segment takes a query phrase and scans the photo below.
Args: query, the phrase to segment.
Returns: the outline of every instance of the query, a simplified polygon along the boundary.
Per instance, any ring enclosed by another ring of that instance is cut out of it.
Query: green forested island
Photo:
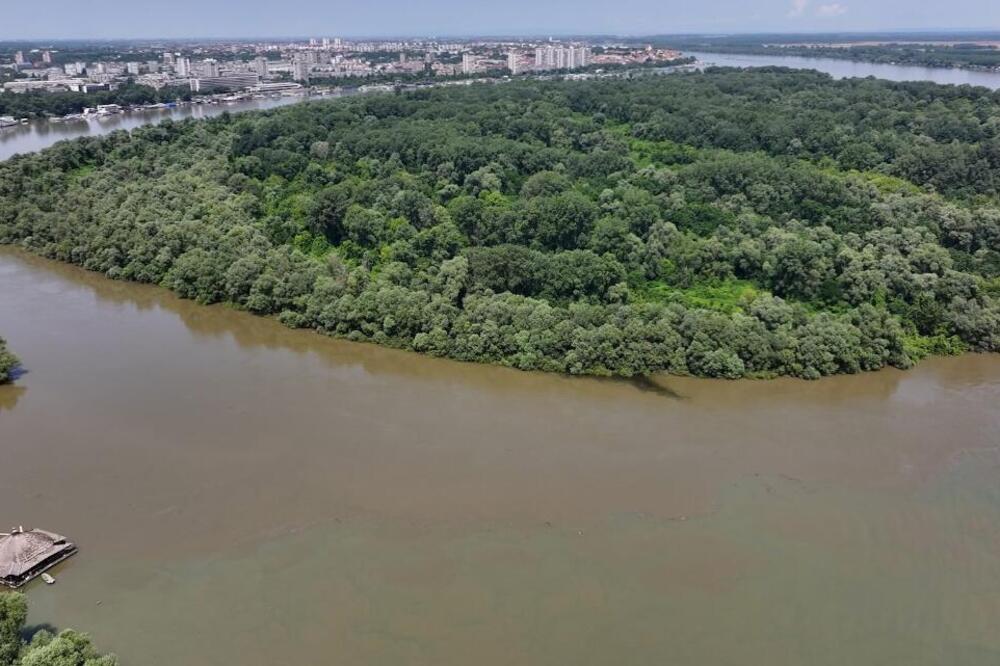
[[[93,646],[88,636],[73,630],[65,630],[55,635],[46,630],[36,631],[28,644],[22,638],[26,623],[28,607],[24,596],[18,593],[0,593],[0,666],[116,666],[119,660],[113,655],[100,655]]]
[[[910,364],[927,355],[1000,350],[1000,97],[985,89],[865,80],[838,81],[813,71],[716,69],[707,72],[600,81],[524,81],[302,104],[278,110],[159,125],[69,142],[0,164],[0,240],[117,278],[157,284],[204,303],[226,302],[298,327],[465,360],[568,373],[630,376],[658,371],[724,377],[792,375],[807,378]]]
[[[17,368],[20,362],[18,358],[13,353],[8,350],[6,341],[0,336],[0,384],[7,383],[12,380],[13,371]]]

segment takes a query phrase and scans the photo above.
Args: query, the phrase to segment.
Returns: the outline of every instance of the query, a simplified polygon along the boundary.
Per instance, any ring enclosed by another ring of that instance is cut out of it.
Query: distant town
[[[81,92],[112,91],[128,83],[157,89],[186,88],[195,93],[229,91],[275,92],[298,89],[316,82],[334,82],[338,80],[425,76],[450,77],[490,74],[507,75],[666,63],[682,57],[676,50],[621,44],[593,44],[576,41],[547,40],[538,42],[496,41],[445,42],[429,40],[395,41],[351,41],[336,37],[318,37],[299,42],[264,42],[136,44],[114,48],[85,45],[0,49],[0,79],[4,92]]]

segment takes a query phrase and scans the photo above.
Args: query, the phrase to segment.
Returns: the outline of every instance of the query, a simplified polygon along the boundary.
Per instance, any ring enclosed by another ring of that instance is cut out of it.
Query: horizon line
[[[356,41],[367,40],[430,40],[453,39],[467,40],[482,39],[538,39],[584,37],[610,39],[619,38],[640,40],[645,38],[757,36],[792,36],[803,35],[816,36],[885,35],[921,34],[925,35],[974,33],[1000,36],[1000,27],[982,28],[903,28],[883,29],[813,30],[697,31],[663,32],[659,33],[621,32],[616,33],[543,31],[535,33],[487,33],[397,34],[391,33],[369,34],[358,33],[354,34],[318,33],[311,34],[216,36],[203,35],[177,36],[159,36],[153,35],[102,37],[68,36],[60,37],[44,36],[9,38],[0,38],[0,44],[45,41],[60,42],[71,41],[94,42],[137,41],[251,41],[303,40],[327,36]]]

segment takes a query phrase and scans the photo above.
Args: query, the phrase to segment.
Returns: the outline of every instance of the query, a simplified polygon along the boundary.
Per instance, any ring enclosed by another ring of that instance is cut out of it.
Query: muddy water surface
[[[288,330],[269,320],[181,301],[157,288],[125,284],[0,247],[0,331],[29,369],[14,387],[0,387],[0,521],[64,532],[81,545],[80,554],[55,570],[58,585],[28,587],[34,622],[85,629],[128,664],[609,664],[703,665],[998,664],[1000,656],[1000,355],[930,361],[909,372],[892,371],[819,381],[727,382],[666,378],[634,383],[568,378],[450,362]]]

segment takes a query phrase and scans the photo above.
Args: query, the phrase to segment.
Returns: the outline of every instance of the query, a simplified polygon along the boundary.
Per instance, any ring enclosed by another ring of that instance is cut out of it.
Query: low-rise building
[[[81,86],[85,86],[88,82],[86,79],[72,78],[64,78],[56,80],[19,80],[8,82],[3,84],[3,88],[5,92],[22,93],[32,91],[45,91],[49,92],[70,91],[79,91]]]
[[[190,89],[194,92],[204,92],[212,90],[239,90],[256,87],[260,84],[260,77],[255,73],[251,74],[235,74],[223,76],[194,78],[190,79]]]

